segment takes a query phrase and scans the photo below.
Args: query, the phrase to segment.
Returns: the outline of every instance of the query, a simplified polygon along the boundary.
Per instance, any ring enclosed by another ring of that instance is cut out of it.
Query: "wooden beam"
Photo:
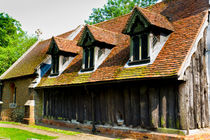
[[[149,106],[150,118],[150,122],[151,128],[158,128],[159,122],[159,90],[158,90],[154,88],[149,88]]]

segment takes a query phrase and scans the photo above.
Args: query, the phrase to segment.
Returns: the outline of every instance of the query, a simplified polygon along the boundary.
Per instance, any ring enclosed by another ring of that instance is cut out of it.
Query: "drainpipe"
[[[92,113],[91,111],[92,119],[92,133],[95,134],[96,132],[95,122],[95,118],[94,105],[94,96],[95,96],[93,91],[89,91],[86,85],[84,87],[86,92],[87,92],[88,95],[91,95],[91,107]]]

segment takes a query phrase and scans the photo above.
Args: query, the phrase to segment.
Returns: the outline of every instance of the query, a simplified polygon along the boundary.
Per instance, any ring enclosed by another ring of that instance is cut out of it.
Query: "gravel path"
[[[40,134],[45,135],[57,137],[59,137],[55,140],[108,140],[115,139],[117,138],[112,138],[103,136],[95,135],[85,133],[81,133],[76,135],[67,135],[59,133],[47,131],[34,128],[28,127],[26,127],[23,125],[6,124],[5,124],[0,124],[0,127],[15,128],[29,131],[31,132]],[[125,140],[132,140],[130,139],[122,139]]]

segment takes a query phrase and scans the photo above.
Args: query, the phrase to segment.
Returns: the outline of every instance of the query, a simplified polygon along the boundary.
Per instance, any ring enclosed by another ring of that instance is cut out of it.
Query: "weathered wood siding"
[[[206,55],[205,50],[207,46],[206,45],[206,31],[204,34],[204,38],[202,38],[199,42],[197,47],[197,51],[192,55],[190,66],[186,69],[184,77],[185,77],[186,82],[182,83],[179,87],[179,108],[180,128],[183,129],[187,129],[204,128],[209,126],[209,119],[208,98],[208,90],[207,79],[207,75],[206,58],[205,60]]]
[[[142,83],[140,82],[116,84],[95,86],[91,86],[83,87],[85,86],[64,88],[44,89],[44,116],[55,119],[72,120],[76,120],[81,123],[85,123],[87,121],[91,121],[94,119],[96,124],[102,124],[117,125],[117,120],[124,120],[124,124],[129,127],[155,128],[161,127],[172,128],[178,128],[176,124],[180,123],[179,122],[177,111],[178,106],[177,99],[177,83],[173,82],[160,82],[149,81]]]
[[[206,63],[205,54],[206,45],[205,32],[204,37],[198,42],[197,50],[193,55],[189,66],[184,73],[184,80],[179,82],[176,78],[172,79],[143,81],[124,82],[116,84],[116,83],[100,85],[79,86],[64,88],[44,89],[44,116],[55,119],[74,120],[84,123],[87,121],[93,121],[97,124],[108,125],[117,125],[119,120],[124,120],[124,125],[131,127],[137,127],[153,129],[161,127],[168,128],[184,129],[185,130],[200,128],[204,128],[209,126],[209,118],[208,95]]]

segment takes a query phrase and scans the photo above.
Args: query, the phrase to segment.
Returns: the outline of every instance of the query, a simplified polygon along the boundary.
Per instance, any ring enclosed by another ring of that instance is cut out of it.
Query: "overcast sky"
[[[51,36],[60,34],[71,30],[75,28],[80,24],[84,24],[84,20],[88,19],[88,18],[92,11],[92,8],[98,8],[103,6],[107,1],[108,0],[0,0],[0,12],[5,12],[7,13],[15,19],[19,21],[22,25],[23,30],[24,30],[31,34],[35,32],[36,29],[41,29],[41,30],[44,34],[40,37],[45,39],[50,38]]]

